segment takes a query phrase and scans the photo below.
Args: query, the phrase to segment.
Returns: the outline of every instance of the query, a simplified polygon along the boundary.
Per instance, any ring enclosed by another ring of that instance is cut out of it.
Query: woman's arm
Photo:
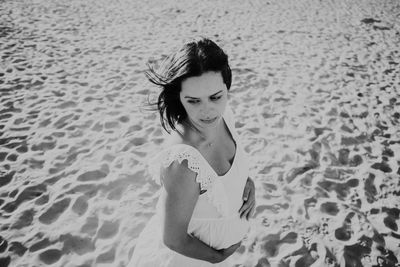
[[[165,245],[171,249],[185,256],[213,263],[221,262],[233,253],[240,245],[240,243],[233,245],[227,249],[219,250],[214,249],[195,237],[192,236],[187,233],[188,226],[196,203],[198,199],[200,191],[199,185],[196,181],[196,173],[187,168],[187,161],[185,160],[180,164],[176,161],[162,172],[164,191],[162,199],[163,221],[163,240]]]

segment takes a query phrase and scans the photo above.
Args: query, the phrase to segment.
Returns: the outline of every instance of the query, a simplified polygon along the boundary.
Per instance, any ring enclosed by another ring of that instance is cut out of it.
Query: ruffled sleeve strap
[[[166,168],[170,166],[174,161],[178,161],[181,164],[184,160],[188,160],[187,161],[188,168],[192,171],[196,173],[196,182],[200,184],[200,190],[208,190],[212,184],[213,178],[213,174],[209,172],[204,164],[203,159],[200,153],[194,148],[188,145],[180,145],[176,145],[160,153],[149,161],[149,171],[155,182],[161,185],[161,170]]]
[[[196,177],[196,182],[199,183],[201,191],[206,191],[205,194],[208,200],[217,210],[222,216],[226,216],[228,213],[228,206],[229,206],[227,197],[221,181],[217,178],[215,173],[197,149],[189,145],[179,144],[181,145],[176,145],[160,153],[149,161],[149,171],[156,183],[161,184],[161,170],[168,167],[175,161],[182,163],[183,160],[187,160],[187,164],[189,169],[197,174]]]

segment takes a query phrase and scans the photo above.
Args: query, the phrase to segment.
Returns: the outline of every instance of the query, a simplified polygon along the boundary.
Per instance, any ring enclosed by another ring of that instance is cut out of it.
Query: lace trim
[[[161,153],[149,162],[149,172],[157,184],[161,185],[161,168],[167,168],[176,160],[181,164],[183,160],[187,160],[189,169],[197,174],[196,178],[196,182],[200,184],[200,190],[206,190],[205,194],[208,200],[217,210],[220,214],[226,216],[228,213],[228,200],[222,184],[214,172],[199,152],[193,147],[186,145],[176,145]]]

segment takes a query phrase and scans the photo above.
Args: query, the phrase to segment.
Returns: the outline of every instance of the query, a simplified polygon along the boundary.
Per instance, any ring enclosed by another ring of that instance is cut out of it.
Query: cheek
[[[188,116],[192,117],[195,112],[196,114],[194,106],[186,103],[184,103],[182,104]]]
[[[221,101],[219,106],[221,111],[224,111],[227,105],[228,100],[227,97],[224,97]]]

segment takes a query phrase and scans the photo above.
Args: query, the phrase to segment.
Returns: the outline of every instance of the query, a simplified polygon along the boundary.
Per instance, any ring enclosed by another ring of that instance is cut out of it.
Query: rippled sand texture
[[[0,95],[0,266],[125,266],[129,260],[138,235],[154,211],[158,189],[146,170],[146,159],[159,151],[164,139],[155,113],[140,109],[154,89],[145,80],[143,73],[147,59],[154,62],[191,36],[201,34],[215,39],[229,53],[234,77],[231,100],[243,142],[253,161],[258,206],[250,235],[232,259],[238,266],[323,266],[325,261],[339,262],[342,257],[349,266],[371,266],[380,254],[393,264],[399,258],[400,152],[400,72],[400,7],[398,1],[289,1],[285,0],[263,1],[138,1],[134,0],[106,1],[85,1],[1,0],[0,19]]]

